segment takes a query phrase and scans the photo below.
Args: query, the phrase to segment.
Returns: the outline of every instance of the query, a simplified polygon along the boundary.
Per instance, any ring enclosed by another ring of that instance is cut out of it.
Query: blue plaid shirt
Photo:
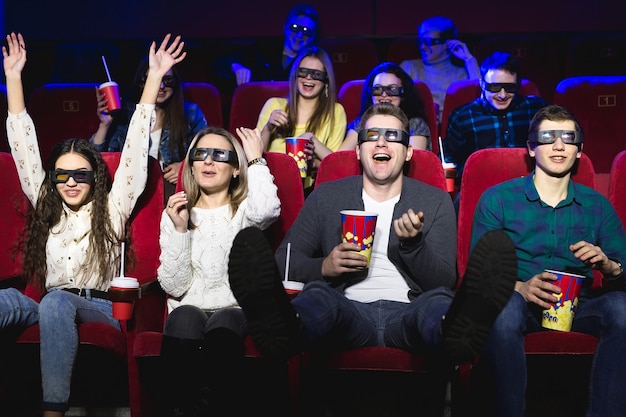
[[[465,162],[471,153],[483,148],[525,147],[528,136],[528,130],[531,119],[538,110],[548,104],[542,98],[531,96],[527,97],[516,95],[506,110],[497,110],[482,96],[469,103],[454,109],[449,116],[446,136],[443,143],[446,160],[457,164],[457,178],[461,179]]]
[[[474,217],[472,233],[472,248],[483,234],[492,229],[503,230],[511,237],[517,249],[518,267],[518,280],[526,281],[546,269],[565,271],[590,277],[585,283],[583,290],[583,298],[589,297],[588,289],[592,282],[592,269],[574,257],[568,246],[582,240],[599,246],[609,258],[622,263],[626,264],[626,233],[618,216],[610,202],[595,190],[572,181],[569,182],[567,197],[554,208],[542,202],[533,181],[534,172],[526,177],[513,179],[492,187],[485,191],[479,200]],[[623,279],[623,275],[616,279]]]

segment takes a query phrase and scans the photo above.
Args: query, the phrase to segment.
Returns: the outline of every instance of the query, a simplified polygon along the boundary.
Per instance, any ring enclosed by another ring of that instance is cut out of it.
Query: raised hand
[[[161,77],[167,73],[174,65],[180,62],[185,58],[187,53],[183,51],[184,44],[181,40],[181,35],[176,36],[169,46],[168,45],[172,34],[167,34],[164,38],[157,50],[156,45],[153,41],[149,50],[149,64],[150,72]]]
[[[257,158],[261,157],[264,149],[264,144],[259,129],[242,128],[236,128],[236,132],[240,139],[245,152],[246,156],[249,161]]]
[[[21,73],[26,62],[26,49],[24,40],[21,33],[16,34],[12,33],[6,36],[7,46],[2,46],[3,62],[4,70],[6,78],[17,77],[21,77]]]

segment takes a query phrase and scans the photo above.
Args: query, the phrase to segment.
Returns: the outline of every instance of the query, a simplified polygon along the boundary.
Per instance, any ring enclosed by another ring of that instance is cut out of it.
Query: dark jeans
[[[306,284],[303,290],[291,303],[299,315],[308,341],[313,345],[319,342],[328,343],[338,350],[369,346],[382,346],[395,347],[410,351],[420,351],[424,346],[435,351],[439,343],[441,332],[441,322],[451,303],[454,293],[448,288],[438,288],[422,294],[409,303],[382,300],[370,303],[351,301],[324,281],[314,281]]]
[[[626,396],[623,389],[626,384],[626,362],[623,357],[626,350],[626,293],[617,291],[607,293],[590,300],[586,300],[579,305],[574,318],[572,331],[580,332],[597,336],[600,340],[593,359],[590,386],[588,417],[626,417]],[[541,330],[540,324],[529,308],[523,297],[515,291],[508,304],[498,317],[481,358],[492,373],[495,380],[496,415],[510,417],[523,417],[525,412],[526,370],[526,356],[524,350],[524,334]]]

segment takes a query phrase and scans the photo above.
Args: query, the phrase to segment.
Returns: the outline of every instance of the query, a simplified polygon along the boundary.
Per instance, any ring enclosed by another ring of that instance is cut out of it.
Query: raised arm
[[[3,59],[3,63],[6,80],[7,94],[8,111],[13,114],[18,114],[25,110],[25,102],[21,74],[26,62],[26,49],[24,40],[21,34],[12,33],[6,36],[7,46],[2,46]]]
[[[181,35],[178,36],[168,45],[172,34],[167,34],[163,40],[158,50],[154,41],[149,48],[149,69],[142,95],[139,102],[141,104],[152,104],[156,103],[157,96],[160,88],[163,76],[176,64],[182,61],[186,56],[186,52],[183,51],[184,44],[181,40]]]

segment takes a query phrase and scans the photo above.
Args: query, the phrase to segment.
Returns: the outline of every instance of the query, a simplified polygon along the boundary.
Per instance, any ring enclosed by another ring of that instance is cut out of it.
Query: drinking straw
[[[438,138],[440,154],[441,154],[441,161],[444,162],[445,162],[444,154],[443,149],[441,136],[438,137]]]
[[[124,277],[124,273],[125,255],[125,242],[121,242],[121,257],[120,272],[119,276],[122,277]]]
[[[288,281],[289,268],[290,258],[290,250],[291,246],[290,241],[287,245],[286,266],[285,264],[285,276],[284,280],[287,281]]]
[[[111,78],[110,74],[106,60],[104,56],[102,56],[102,59],[107,76],[109,82],[113,81],[111,79]]]

